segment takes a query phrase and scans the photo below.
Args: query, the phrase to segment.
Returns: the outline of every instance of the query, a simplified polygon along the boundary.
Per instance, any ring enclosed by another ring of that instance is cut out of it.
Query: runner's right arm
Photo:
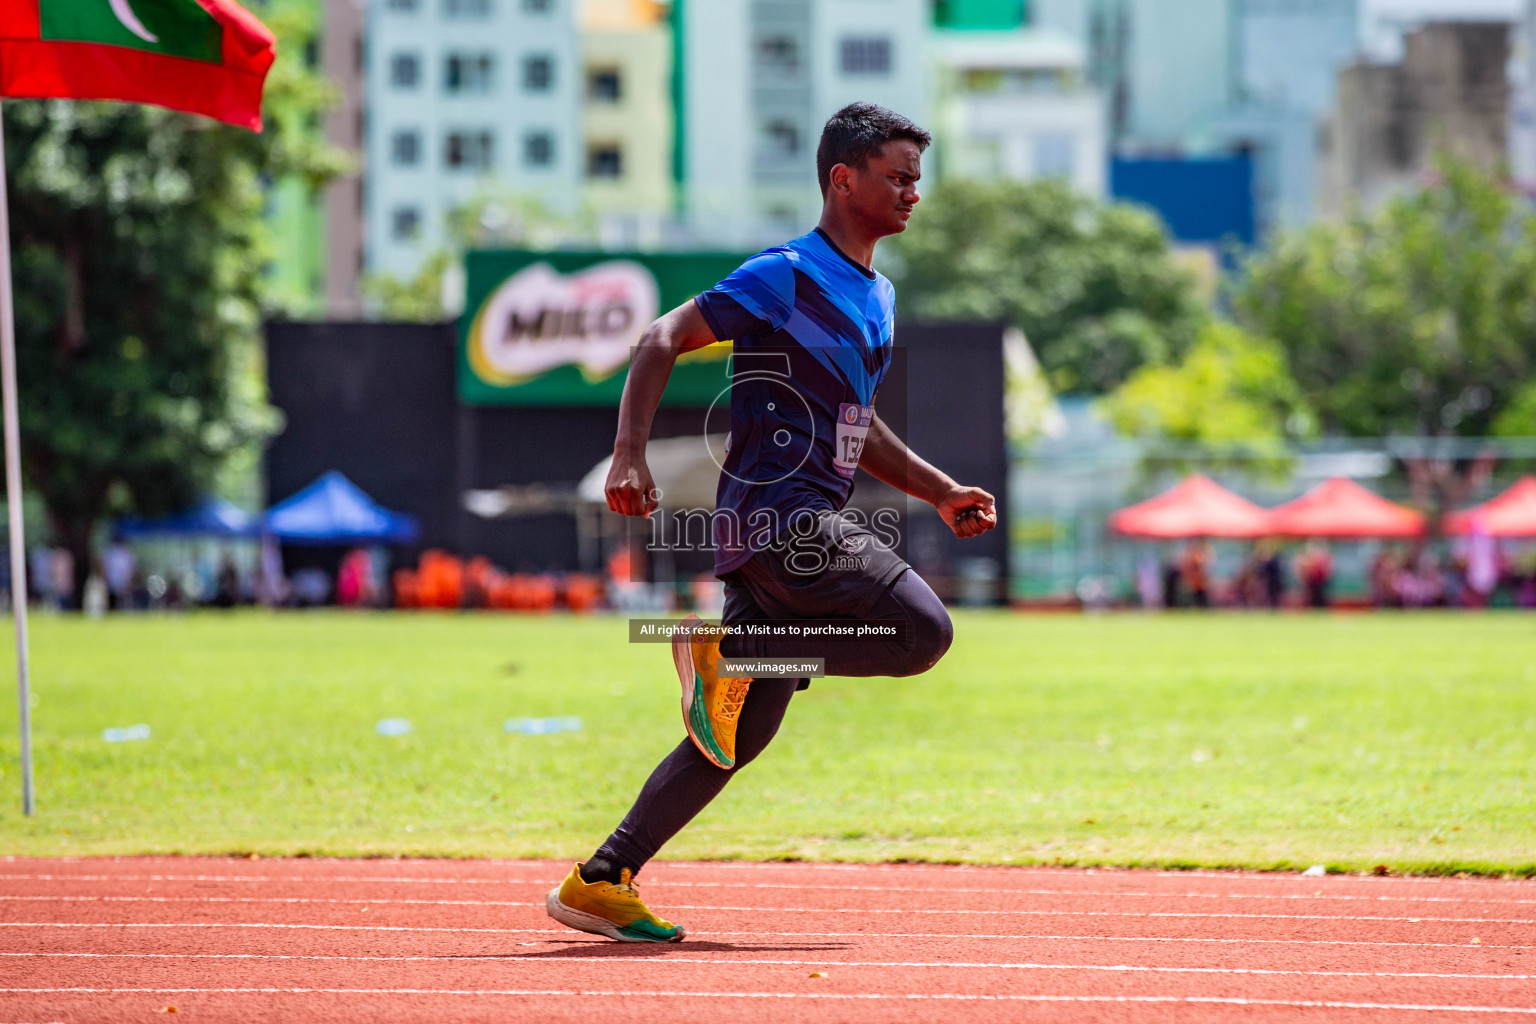
[[[604,488],[609,509],[623,515],[646,517],[657,507],[654,482],[645,460],[645,450],[654,416],[676,360],[682,354],[718,341],[696,303],[691,299],[653,322],[640,338],[633,352],[619,407],[619,424],[611,466]]]
[[[957,536],[964,539],[980,535],[994,528],[997,522],[994,496],[980,488],[960,485],[947,475],[918,456],[876,414],[868,432],[859,462],[860,467],[876,479],[933,505],[941,517]]]

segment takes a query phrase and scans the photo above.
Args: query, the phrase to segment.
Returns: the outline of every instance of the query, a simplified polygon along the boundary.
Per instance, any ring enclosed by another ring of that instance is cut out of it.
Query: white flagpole
[[[30,712],[26,564],[20,465],[18,401],[8,207],[4,154],[3,117],[0,117],[0,390],[3,394],[6,489],[9,518],[9,536],[12,610],[15,621],[23,814],[30,816],[34,809]]]

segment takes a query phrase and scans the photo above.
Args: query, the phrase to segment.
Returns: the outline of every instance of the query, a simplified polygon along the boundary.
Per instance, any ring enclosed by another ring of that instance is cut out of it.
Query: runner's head
[[[920,157],[931,141],[931,135],[906,117],[873,103],[853,103],[836,112],[824,127],[817,150],[817,172],[824,203],[844,206],[843,212],[866,227],[875,237],[902,232],[920,196],[915,185],[920,175]]]

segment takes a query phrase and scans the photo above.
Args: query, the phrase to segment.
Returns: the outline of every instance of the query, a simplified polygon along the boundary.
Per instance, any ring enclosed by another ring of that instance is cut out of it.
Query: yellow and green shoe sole
[[[681,709],[685,727],[691,740],[703,755],[718,767],[728,770],[734,766],[734,758],[726,755],[719,745],[710,722],[703,694],[703,681],[695,668],[690,638],[684,636],[673,640],[673,656],[682,689]],[[697,617],[691,615],[683,620],[683,625],[699,624]]]
[[[620,925],[603,917],[575,909],[564,904],[559,898],[559,886],[549,892],[546,898],[546,911],[551,918],[574,929],[589,933],[601,935],[622,942],[680,942],[685,936],[687,931],[681,926],[675,925],[669,930],[642,919],[627,925]]]

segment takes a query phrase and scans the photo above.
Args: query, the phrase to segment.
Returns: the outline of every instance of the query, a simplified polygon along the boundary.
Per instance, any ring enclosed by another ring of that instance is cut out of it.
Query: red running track
[[[642,890],[658,912],[688,926],[690,938],[679,945],[620,945],[561,928],[544,916],[543,897],[570,866],[554,862],[0,858],[0,1022],[249,1021],[595,1021],[676,1022],[1141,1021],[1213,1022],[1536,1021],[1536,882],[1517,881],[887,865],[655,863],[645,873]]]

